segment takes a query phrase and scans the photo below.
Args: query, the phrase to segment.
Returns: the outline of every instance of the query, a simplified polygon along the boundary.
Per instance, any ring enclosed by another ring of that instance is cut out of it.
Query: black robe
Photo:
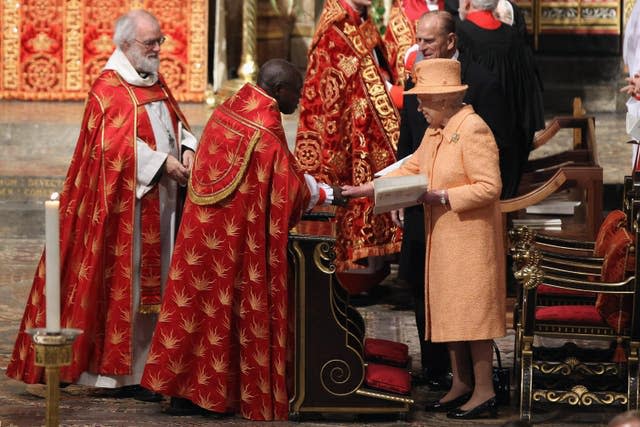
[[[542,93],[542,86],[530,47],[526,43],[514,28],[504,24],[494,30],[483,29],[468,19],[457,23],[458,48],[463,61],[470,60],[482,64],[496,76],[501,85],[508,102],[509,110],[514,112],[516,126],[514,136],[517,140],[522,166],[526,163],[533,141],[534,133],[538,130],[544,128],[544,111]]]

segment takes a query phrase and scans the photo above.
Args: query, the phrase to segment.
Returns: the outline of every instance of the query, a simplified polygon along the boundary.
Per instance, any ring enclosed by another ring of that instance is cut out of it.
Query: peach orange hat
[[[419,62],[415,66],[413,74],[417,79],[416,85],[411,89],[403,93],[408,94],[447,94],[467,91],[468,85],[462,84],[460,75],[461,67],[459,61],[452,59],[434,58],[436,59],[426,59]]]

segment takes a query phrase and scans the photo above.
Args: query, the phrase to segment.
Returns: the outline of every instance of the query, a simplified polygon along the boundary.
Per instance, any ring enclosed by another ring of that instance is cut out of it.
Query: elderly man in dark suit
[[[404,228],[404,234],[400,262],[400,277],[410,283],[414,290],[416,323],[420,337],[422,365],[423,369],[420,380],[425,381],[432,389],[447,388],[448,356],[445,345],[424,341],[425,316],[424,309],[424,264],[425,242],[423,209],[421,205],[408,208],[398,214],[395,218]],[[491,128],[500,151],[500,168],[503,184],[501,198],[513,197],[516,192],[519,179],[517,150],[513,146],[512,135],[515,123],[498,81],[494,75],[484,67],[476,63],[466,61],[461,63],[461,81],[469,86],[464,102],[472,105],[474,109]],[[417,44],[410,49],[406,56],[406,69],[411,70],[416,62],[423,59],[442,58],[458,59],[454,19],[451,14],[445,11],[433,11],[423,15],[417,22],[416,35]],[[401,126],[397,157],[401,159],[414,152],[420,144],[428,124],[423,115],[418,110],[418,101],[416,95],[404,95],[404,107],[401,113]],[[410,75],[405,86],[407,90],[414,86]]]

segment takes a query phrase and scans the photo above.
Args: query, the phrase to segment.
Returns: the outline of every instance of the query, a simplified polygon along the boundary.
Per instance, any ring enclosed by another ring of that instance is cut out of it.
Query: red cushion
[[[543,322],[562,323],[586,325],[599,326],[605,326],[604,320],[596,309],[594,305],[560,305],[556,306],[545,306],[536,308],[536,321]]]
[[[379,364],[369,363],[366,367],[365,381],[366,385],[378,389],[403,394],[409,394],[411,390],[411,379],[410,375],[405,369]]]
[[[591,297],[595,296],[595,292],[590,292],[570,289],[558,288],[558,287],[542,284],[538,286],[536,291],[538,295],[561,295],[580,296]]]
[[[614,210],[609,213],[602,223],[598,231],[596,238],[594,250],[594,256],[599,257],[604,257],[611,238],[617,230],[626,225],[626,214],[620,210]]]
[[[408,345],[401,343],[382,339],[366,338],[364,344],[364,353],[366,359],[380,361],[387,361],[395,365],[404,366],[406,365],[409,359],[408,352]]]
[[[617,231],[611,239],[611,242],[605,255],[602,270],[602,280],[605,282],[619,282],[624,280],[627,275],[627,271],[633,271],[635,259],[631,252],[633,241],[632,237],[626,229],[622,228]],[[602,293],[597,296],[595,306],[597,310],[608,325],[619,333],[630,324],[632,306],[632,295],[624,295],[608,294]]]

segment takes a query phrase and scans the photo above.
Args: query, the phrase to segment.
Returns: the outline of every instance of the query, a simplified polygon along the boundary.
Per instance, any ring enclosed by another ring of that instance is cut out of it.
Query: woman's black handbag
[[[493,380],[494,390],[496,394],[496,400],[499,405],[504,405],[508,406],[510,403],[510,368],[503,368],[501,358],[500,351],[497,345],[493,341],[493,346],[496,356],[498,366],[493,366]]]

